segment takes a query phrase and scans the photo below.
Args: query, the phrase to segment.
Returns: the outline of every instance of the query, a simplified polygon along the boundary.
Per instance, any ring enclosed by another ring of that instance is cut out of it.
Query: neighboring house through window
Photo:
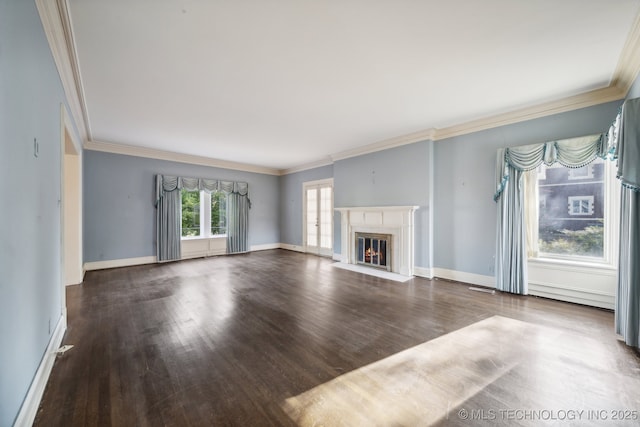
[[[608,172],[609,167],[603,159],[596,159],[591,164],[575,169],[567,168],[557,163],[551,166],[542,165],[533,176],[536,180],[535,193],[527,196],[527,200],[537,202],[537,218],[530,218],[538,224],[530,224],[533,239],[531,252],[537,254],[536,257],[555,257],[594,262],[605,262],[606,253],[605,248],[606,236],[611,232],[607,229],[611,218],[607,217],[607,209],[606,204],[609,182],[612,178]]]
[[[589,164],[579,168],[568,168],[568,179],[571,180],[586,179],[590,179],[594,178],[594,164]],[[600,161],[598,164],[602,163]]]
[[[593,215],[594,211],[594,196],[569,196],[568,199],[568,205],[569,215]]]

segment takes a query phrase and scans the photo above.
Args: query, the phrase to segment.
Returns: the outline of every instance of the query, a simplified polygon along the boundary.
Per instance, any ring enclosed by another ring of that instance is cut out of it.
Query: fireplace
[[[412,277],[414,268],[414,213],[419,206],[385,206],[381,207],[355,207],[335,208],[341,215],[341,248],[340,261],[344,264],[350,264],[363,270],[377,274],[395,273],[407,277]],[[381,249],[384,254],[380,256]]]
[[[355,232],[356,263],[367,266],[382,269],[387,271],[391,271],[391,259],[390,254],[392,253],[391,246],[392,235],[388,234],[383,234],[365,233]]]

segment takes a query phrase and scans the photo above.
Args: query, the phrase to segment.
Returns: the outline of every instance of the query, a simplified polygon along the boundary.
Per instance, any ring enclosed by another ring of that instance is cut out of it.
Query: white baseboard
[[[144,257],[121,259],[101,261],[92,262],[88,262],[84,264],[84,269],[88,271],[104,269],[122,267],[155,263],[157,262],[156,256],[147,256],[149,257]]]
[[[299,252],[304,252],[304,250],[303,246],[295,245],[280,243],[279,247],[282,249],[294,251]]]
[[[157,263],[157,256],[148,256],[146,257],[142,257],[122,259],[88,262],[84,263],[83,268],[83,274],[88,271],[105,269]],[[254,245],[250,246],[250,251],[260,251],[280,248],[300,252],[304,252],[302,247],[298,246],[278,243]],[[225,255],[226,252],[217,252],[191,252],[184,256],[183,259],[198,258],[217,255]]]
[[[276,249],[280,249],[282,244],[278,243],[273,243],[269,244],[253,245],[250,247],[250,251],[258,251]]]
[[[414,275],[420,277],[431,279],[433,278],[433,274],[432,269],[428,268],[414,266]]]
[[[335,261],[342,262],[342,256],[341,254],[333,253],[332,259]]]
[[[56,327],[49,341],[48,345],[21,407],[13,427],[25,427],[32,426],[34,421],[51,372],[55,361],[56,355],[55,351],[60,347],[67,327],[66,317],[66,313],[63,313],[58,320]]]
[[[482,275],[439,268],[433,268],[433,277],[441,278],[466,283],[486,287],[495,288],[495,277]]]

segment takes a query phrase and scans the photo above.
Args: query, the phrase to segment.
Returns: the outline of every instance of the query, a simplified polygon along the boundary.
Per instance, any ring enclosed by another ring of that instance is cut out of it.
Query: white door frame
[[[61,215],[61,266],[63,287],[69,285],[83,282],[82,225],[82,147],[76,136],[70,117],[65,105],[61,103],[61,199],[60,203]],[[66,308],[66,302],[63,301],[63,308]]]
[[[303,182],[302,197],[303,220],[302,222],[303,228],[302,232],[303,242],[303,248],[304,252],[312,253],[318,255],[333,257],[333,231],[334,226],[333,217],[334,196],[333,185],[333,178],[326,179]],[[307,219],[306,196],[307,190],[313,188],[321,188],[323,187],[331,187],[332,191],[331,206],[330,211],[331,245],[332,247],[324,249],[320,247],[320,239],[318,242],[318,247],[313,249],[308,247],[307,238]]]

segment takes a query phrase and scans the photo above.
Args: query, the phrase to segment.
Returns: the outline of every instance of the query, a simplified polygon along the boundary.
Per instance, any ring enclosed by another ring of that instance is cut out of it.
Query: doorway
[[[62,231],[61,235],[62,257],[62,281],[64,286],[83,282],[82,252],[82,164],[81,147],[75,136],[69,116],[64,105],[61,105],[61,172],[62,177],[61,202],[61,220]]]
[[[303,226],[304,246],[305,252],[323,256],[333,256],[333,179],[322,180],[303,183]]]

